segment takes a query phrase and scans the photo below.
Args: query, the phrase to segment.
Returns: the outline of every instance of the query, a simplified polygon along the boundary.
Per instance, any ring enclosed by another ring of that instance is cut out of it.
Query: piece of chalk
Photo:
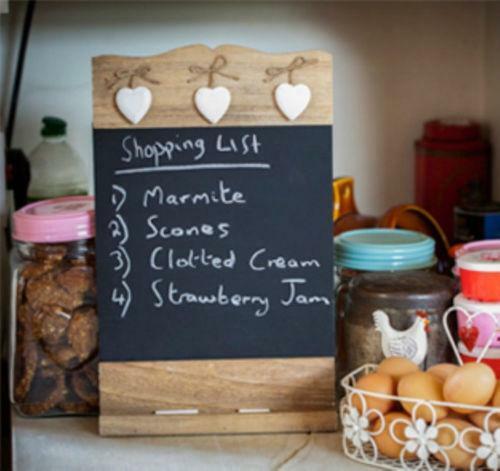
[[[194,415],[199,413],[199,409],[179,409],[177,410],[159,410],[155,411],[155,415]]]
[[[244,408],[242,409],[238,409],[238,412],[243,414],[262,413],[269,413],[270,411],[270,409],[266,408]]]

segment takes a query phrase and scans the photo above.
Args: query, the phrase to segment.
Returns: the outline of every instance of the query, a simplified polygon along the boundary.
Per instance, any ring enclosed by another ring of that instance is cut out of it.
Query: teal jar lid
[[[336,265],[347,268],[368,271],[389,271],[421,269],[431,267],[436,263],[435,252],[435,240],[421,233],[412,231],[395,229],[361,229],[343,233],[334,238],[335,248]]]

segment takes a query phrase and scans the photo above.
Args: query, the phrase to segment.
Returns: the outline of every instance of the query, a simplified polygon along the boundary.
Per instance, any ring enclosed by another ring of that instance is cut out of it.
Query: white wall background
[[[274,52],[315,48],[324,49],[334,54],[335,158],[335,175],[350,174],[356,177],[358,205],[363,212],[380,213],[390,205],[413,201],[413,141],[420,135],[422,122],[433,117],[465,116],[482,120],[485,116],[486,88],[499,99],[498,68],[494,74],[486,71],[485,58],[498,63],[496,50],[485,47],[485,36],[494,36],[498,42],[500,16],[495,5],[490,8],[497,16],[485,15],[487,5],[480,3],[363,3],[359,2],[337,3],[146,3],[142,2],[112,3],[45,2],[37,6],[22,90],[14,144],[29,151],[37,144],[40,118],[49,113],[68,119],[70,140],[90,164],[92,154],[90,57],[101,54],[149,55],[187,44],[200,42],[213,46],[225,43],[235,43]],[[500,133],[499,105],[486,114],[494,119]]]

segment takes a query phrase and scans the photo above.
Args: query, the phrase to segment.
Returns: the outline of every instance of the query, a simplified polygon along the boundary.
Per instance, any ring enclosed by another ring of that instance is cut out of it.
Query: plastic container
[[[464,296],[470,299],[485,302],[500,302],[500,250],[481,250],[468,253],[458,257],[457,264],[459,271],[462,289]]]
[[[457,308],[458,328],[459,338],[465,335],[469,335],[469,346],[473,348],[478,347],[484,347],[488,342],[491,336],[497,329],[497,325],[500,326],[500,303],[483,303],[465,298],[463,294],[458,294],[454,300],[454,305],[468,312],[468,316]],[[494,348],[500,348],[500,330],[493,338],[491,345]],[[496,323],[489,314],[491,314],[496,317],[497,321]]]
[[[28,157],[31,167],[31,178],[28,190],[28,200],[34,201],[71,195],[86,195],[88,191],[87,171],[83,162],[76,152],[66,141],[66,122],[58,118],[46,117],[42,119],[43,126],[41,131],[42,141],[32,152]]]
[[[96,413],[98,408],[97,377],[97,328],[94,237],[94,201],[92,197],[80,197],[76,196],[43,201],[26,206],[13,214],[13,237],[15,244],[12,259],[12,293],[10,358],[10,399],[21,414],[29,416],[39,416]]]

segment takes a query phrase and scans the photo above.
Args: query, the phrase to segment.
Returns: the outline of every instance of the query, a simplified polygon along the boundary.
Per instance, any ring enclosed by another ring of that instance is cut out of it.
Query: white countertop
[[[344,471],[373,469],[348,460],[341,452],[341,435],[337,433],[250,435],[166,437],[104,438],[97,435],[97,418],[64,418],[26,419],[13,414],[13,458],[15,471],[71,471],[75,470],[96,471],[121,471],[138,470],[145,471],[242,470],[305,470],[309,471],[335,469]]]

